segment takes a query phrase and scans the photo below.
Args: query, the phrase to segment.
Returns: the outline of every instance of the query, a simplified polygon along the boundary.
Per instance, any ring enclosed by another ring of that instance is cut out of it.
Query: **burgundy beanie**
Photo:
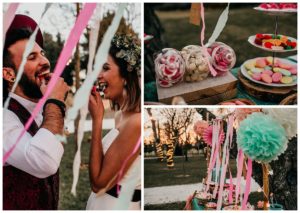
[[[14,19],[11,24],[6,34],[6,38],[8,38],[10,35],[15,29],[24,28],[29,28],[33,31],[36,29],[37,25],[37,24],[31,17],[24,15],[18,14],[16,15],[15,15]],[[43,47],[43,37],[42,33],[40,29],[39,28],[36,37],[36,44],[37,42],[42,49]]]

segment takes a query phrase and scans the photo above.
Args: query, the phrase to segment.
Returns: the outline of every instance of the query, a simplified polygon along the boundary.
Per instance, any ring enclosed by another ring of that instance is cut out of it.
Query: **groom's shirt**
[[[44,128],[40,128],[37,132],[33,137],[26,131],[23,136],[15,148],[4,166],[11,165],[27,173],[39,178],[44,178],[49,176],[55,174],[59,167],[60,163],[64,150],[62,145],[53,133],[48,130]],[[7,152],[14,144],[24,128],[23,124],[21,122],[15,113],[7,109],[3,109],[3,154]],[[13,93],[11,93],[8,95],[16,100],[26,108],[28,112],[32,113],[37,103],[32,102],[17,95]],[[42,123],[43,119],[42,112],[40,112],[35,119],[36,124],[40,127]]]

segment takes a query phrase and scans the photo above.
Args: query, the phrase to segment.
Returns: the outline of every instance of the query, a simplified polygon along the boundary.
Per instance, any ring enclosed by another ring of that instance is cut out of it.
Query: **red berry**
[[[266,42],[265,44],[264,42],[264,46],[267,48],[272,49],[270,48],[274,45],[272,43],[268,42]]]

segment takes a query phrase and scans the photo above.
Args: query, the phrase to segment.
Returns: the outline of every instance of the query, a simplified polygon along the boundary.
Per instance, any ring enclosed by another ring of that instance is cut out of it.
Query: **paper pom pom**
[[[213,130],[213,126],[209,126],[203,133],[203,138],[204,142],[210,146],[212,146],[212,142]],[[225,139],[225,135],[223,130],[221,129],[220,133],[219,134],[219,143],[223,143],[224,139]]]
[[[221,75],[227,73],[232,68],[233,68],[236,62],[236,57],[235,53],[233,49],[227,45],[221,42],[214,42],[208,47],[208,51],[211,56],[212,64],[212,65],[217,72],[218,72],[218,75]]]
[[[195,45],[191,45],[184,47],[181,52],[181,54],[185,62],[185,65],[186,69],[184,77],[185,81],[190,82],[194,82],[201,81],[207,78],[210,72],[207,60],[203,51],[202,47]]]
[[[284,128],[286,132],[288,139],[292,139],[291,138],[296,136],[297,134],[297,109],[289,108],[279,109],[281,108],[273,108],[275,109],[270,108],[268,109],[263,109],[264,112],[272,117],[278,121]]]
[[[197,135],[202,136],[202,135],[205,129],[206,130],[209,126],[208,122],[203,120],[200,120],[198,121],[194,124],[194,131]]]
[[[171,48],[164,48],[160,54],[158,54],[154,62],[155,64],[155,71],[158,78],[159,84],[162,87],[170,87],[179,82],[182,81],[185,70],[185,66],[184,61],[179,51],[176,50]]]
[[[234,113],[235,119],[239,122],[243,121],[247,116],[255,112],[259,112],[262,110],[258,108],[237,108]]]
[[[240,150],[241,148],[243,152],[253,160],[260,162],[267,163],[275,159],[286,150],[288,141],[286,135],[284,128],[274,119],[270,116],[262,113],[253,113],[240,123],[240,126],[237,133],[237,143]]]

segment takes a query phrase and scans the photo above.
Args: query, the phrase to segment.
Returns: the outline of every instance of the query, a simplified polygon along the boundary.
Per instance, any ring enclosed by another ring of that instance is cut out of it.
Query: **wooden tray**
[[[296,93],[297,85],[289,87],[270,87],[262,85],[256,83],[251,81],[244,77],[240,70],[238,72],[238,80],[239,78],[241,84],[245,91],[246,92],[250,95],[260,100],[266,101],[277,102],[279,103],[281,101],[288,96],[292,94]]]
[[[171,104],[173,97],[180,96],[184,99],[186,103],[196,105],[201,104],[206,105],[210,105],[217,104],[223,101],[236,97],[237,93],[237,80],[229,71],[227,74],[222,76],[216,77],[209,77],[203,81],[197,82],[182,82],[169,88],[162,88],[157,83],[157,90],[159,102],[167,104]]]
[[[295,94],[290,95],[282,100],[280,103],[280,105],[297,105],[297,93],[293,93]]]

